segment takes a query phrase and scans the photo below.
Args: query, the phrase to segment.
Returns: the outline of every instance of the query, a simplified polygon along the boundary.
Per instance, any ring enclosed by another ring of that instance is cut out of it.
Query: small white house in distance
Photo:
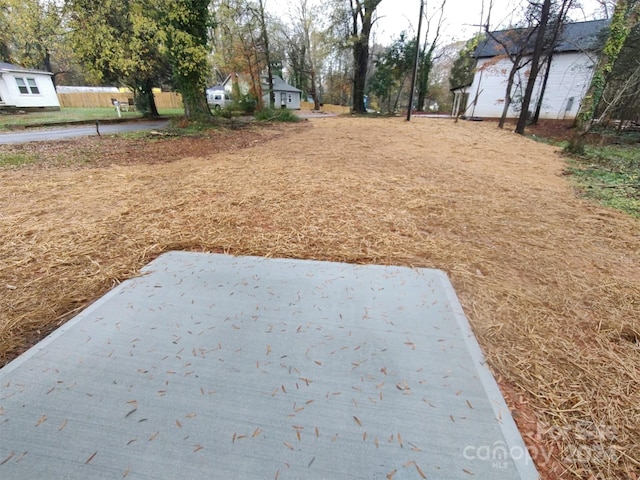
[[[607,20],[588,21],[564,25],[561,36],[554,49],[546,89],[542,93],[542,86],[546,68],[546,63],[542,66],[537,78],[531,104],[532,111],[543,93],[540,119],[566,120],[575,118],[583,97],[591,82],[594,65],[597,60],[597,51],[603,40],[602,31],[607,25]],[[528,46],[517,46],[518,38],[523,38],[525,30],[521,29],[494,32],[493,34],[500,42],[490,37],[480,43],[474,55],[476,59],[476,71],[472,85],[457,93],[461,95],[467,94],[468,103],[463,111],[468,117],[499,118],[502,114],[508,76],[513,65],[502,43],[506,45],[512,55],[520,48],[531,49],[531,45],[535,39],[533,34]],[[517,72],[511,95],[513,99],[506,118],[514,118],[519,116],[520,99],[525,89],[530,69],[530,62]],[[523,61],[530,60],[530,55],[525,55]]]
[[[0,110],[60,110],[60,104],[55,90],[50,72],[28,69],[8,63],[0,62]]]
[[[273,86],[275,101],[274,108],[284,108],[298,110],[301,108],[301,100],[302,90],[292,86],[285,82],[281,77],[274,75],[273,78]],[[269,96],[269,88],[266,77],[263,77],[262,82],[263,80],[262,88],[264,93],[263,98],[264,104],[268,106],[270,101]]]
[[[274,107],[279,109],[284,108],[298,110],[301,108],[302,90],[292,86],[285,82],[280,76],[273,75],[273,85],[275,101]],[[234,90],[234,84],[237,84],[237,88],[240,93],[246,94],[250,91],[251,79],[246,75],[234,73],[228,76],[222,84],[211,87],[207,90],[207,98],[210,105],[215,105],[215,98],[210,98],[210,95],[219,95],[224,94],[228,98]],[[265,106],[269,106],[269,87],[266,75],[262,75],[260,79],[260,87],[262,91],[262,99]]]

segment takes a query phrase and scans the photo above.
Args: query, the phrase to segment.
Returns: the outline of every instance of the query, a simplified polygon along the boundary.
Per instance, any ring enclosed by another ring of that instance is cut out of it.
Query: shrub
[[[248,94],[244,94],[236,98],[234,103],[236,104],[238,109],[247,114],[252,114],[255,112],[257,104],[257,100],[254,95]]]
[[[268,121],[291,122],[297,122],[301,119],[288,109],[275,109],[265,108],[256,114],[255,118],[259,121]]]

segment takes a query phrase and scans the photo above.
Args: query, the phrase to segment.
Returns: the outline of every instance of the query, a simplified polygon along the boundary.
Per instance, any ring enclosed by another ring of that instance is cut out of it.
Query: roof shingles
[[[564,25],[559,41],[554,49],[554,53],[596,50],[603,45],[604,38],[603,31],[608,24],[608,20],[596,20],[585,22],[571,23]],[[521,28],[492,32],[494,38],[490,37],[480,43],[474,54],[475,58],[488,58],[505,54],[505,49],[502,44],[506,45],[510,54],[516,53],[526,44],[524,48],[532,51],[535,40],[535,31],[532,35],[530,29]]]

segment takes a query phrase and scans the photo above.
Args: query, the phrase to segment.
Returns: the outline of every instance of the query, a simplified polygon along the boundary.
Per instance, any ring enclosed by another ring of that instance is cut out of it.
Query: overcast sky
[[[485,23],[489,0],[485,0],[485,11],[481,18],[483,0],[446,0],[445,10],[445,29],[444,34],[449,38],[456,40],[466,40],[479,30],[478,24]],[[386,37],[396,37],[398,33],[404,29],[417,29],[417,23],[420,7],[420,0],[383,0],[378,8],[379,19],[378,32],[382,40]],[[494,0],[491,18],[491,27],[496,29],[507,26],[511,20],[516,21],[519,17],[517,13],[526,2],[525,0]],[[579,11],[575,11],[571,14],[574,20],[579,21],[592,18],[598,9],[596,0],[580,0],[579,2],[583,7],[584,15]],[[427,13],[431,13],[442,5],[442,0],[425,0]]]
[[[382,0],[377,10],[379,18],[376,25],[375,33],[377,42],[387,44],[404,30],[414,32],[417,28],[420,5],[420,0]],[[480,28],[476,25],[481,23],[482,0],[446,0],[445,13],[445,27],[443,33],[449,40],[465,40],[471,37]],[[522,4],[526,4],[526,0],[495,0],[491,18],[491,27],[497,29],[509,24],[514,11]],[[597,9],[597,0],[578,0],[583,6],[584,15],[577,11],[572,14],[574,20],[580,21],[593,19]],[[287,4],[292,2],[297,3],[298,0],[266,0],[266,5],[268,10],[281,15],[287,10]],[[443,0],[425,0],[427,14],[432,14],[435,8],[440,6]],[[489,0],[483,1],[488,6]],[[322,4],[322,0],[314,0]],[[486,20],[486,10],[483,21]]]

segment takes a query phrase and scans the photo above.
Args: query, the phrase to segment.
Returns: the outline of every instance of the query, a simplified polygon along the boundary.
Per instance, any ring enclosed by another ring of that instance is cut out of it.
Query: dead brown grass
[[[273,127],[287,132],[244,132],[265,141],[248,148],[205,154],[221,140],[190,140],[197,156],[148,166],[159,157],[139,151],[140,161],[80,168],[71,166],[0,171],[0,360],[6,361],[165,250],[186,249],[250,255],[433,267],[447,271],[490,363],[497,375],[544,478],[638,478],[640,470],[640,241],[638,220],[577,199],[563,172],[563,161],[554,149],[496,129],[494,125],[440,120],[358,119],[340,118],[315,120],[303,126]],[[169,161],[189,153],[185,143],[177,156],[169,138],[157,153]],[[102,139],[92,141],[98,156]]]

